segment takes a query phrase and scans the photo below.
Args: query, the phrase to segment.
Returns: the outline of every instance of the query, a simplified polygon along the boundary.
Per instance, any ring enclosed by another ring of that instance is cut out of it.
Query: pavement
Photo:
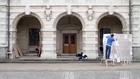
[[[106,66],[104,62],[100,64],[100,62],[98,61],[95,62],[91,61],[77,61],[73,62],[68,61],[62,62],[56,61],[47,63],[49,61],[40,63],[40,61],[35,62],[37,63],[27,61],[29,62],[16,62],[0,63],[0,79],[140,79],[140,63],[138,62],[132,62],[129,64],[128,65],[120,63],[116,63],[116,64],[117,65],[113,66],[109,63],[111,65],[107,66]]]
[[[55,63],[0,63],[0,71],[6,71],[10,70],[19,71],[34,70],[40,71],[40,70],[55,71],[59,70],[60,71],[71,71],[75,70],[73,71],[77,70],[80,71],[78,70],[82,71],[91,70],[99,71],[99,70],[101,71],[114,70],[112,71],[117,70],[140,70],[140,63],[138,62],[133,62],[127,65],[125,64],[121,64],[119,63],[115,65],[117,66],[112,66],[111,64],[108,66],[105,65],[105,63],[99,64],[101,63],[86,63],[82,62],[76,63],[57,63],[53,62]]]
[[[22,57],[13,59],[5,59],[0,61],[0,79],[140,79],[140,61],[132,61],[132,62],[128,64],[120,63],[116,63],[114,67],[110,62],[108,67],[107,65],[106,67],[105,62],[101,63],[100,64],[100,59],[90,59],[86,60],[78,61],[78,58],[74,56],[61,56],[56,59],[41,59],[40,57],[34,56],[24,56],[26,57]]]
[[[15,59],[9,59],[1,60],[0,63],[0,70],[50,70],[54,71],[57,70],[62,71],[60,70],[64,71],[62,70],[66,71],[77,70],[102,70],[100,71],[105,70],[127,70],[140,69],[140,61],[133,61],[127,65],[122,62],[120,63],[116,63],[115,66],[111,65],[111,64],[110,62],[108,68],[105,64],[105,62],[101,63],[100,64],[100,59],[91,59],[78,61],[78,58],[73,58],[73,56],[69,58],[66,56],[62,58],[63,57],[60,57],[56,59],[45,59],[37,58],[36,56],[26,57],[28,56],[24,57],[23,57]]]

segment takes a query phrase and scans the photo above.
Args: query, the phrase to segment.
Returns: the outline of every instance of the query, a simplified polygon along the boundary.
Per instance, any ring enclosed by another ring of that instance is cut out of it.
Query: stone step
[[[35,59],[14,59],[10,60],[6,59],[8,60],[0,61],[0,63],[100,63],[100,61],[98,60],[88,60],[90,59],[86,60],[77,61],[79,60],[73,60],[59,59],[39,59],[41,60]]]
[[[33,56],[23,56],[19,58],[12,59],[8,59],[2,62],[5,63],[3,62],[7,63],[5,62],[10,63],[80,63],[78,62],[83,63],[93,63],[97,62],[96,63],[101,61],[97,59],[90,59],[78,61],[79,58],[75,56],[69,56],[65,55],[67,56],[57,56],[57,58],[55,59],[46,59],[48,58],[44,59],[40,58],[41,57]]]

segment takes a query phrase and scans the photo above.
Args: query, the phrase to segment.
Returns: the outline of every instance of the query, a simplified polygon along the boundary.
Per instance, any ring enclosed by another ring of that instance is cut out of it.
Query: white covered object
[[[116,59],[118,61],[116,62],[125,61],[132,61],[132,35],[130,34],[114,34],[115,42],[113,42],[111,52],[110,58],[112,59]],[[104,53],[103,57],[105,60],[105,56],[106,52],[105,54],[106,47],[106,43],[107,41],[106,36],[111,35],[109,34],[104,34],[103,41],[103,45]],[[117,41],[116,39],[117,37]]]

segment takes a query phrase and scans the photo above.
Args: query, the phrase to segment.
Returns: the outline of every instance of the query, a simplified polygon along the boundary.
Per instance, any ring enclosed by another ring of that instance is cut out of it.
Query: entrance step
[[[63,55],[61,56],[57,56],[57,58],[55,59],[42,59],[41,57],[33,56],[22,56],[22,57],[9,60],[4,61],[6,64],[6,62],[9,63],[97,63],[98,62],[99,64],[100,61],[96,59],[90,59],[78,61],[79,58],[73,55],[69,56],[67,55]]]
[[[77,59],[79,58],[74,55],[61,55],[59,56],[58,54],[57,59],[64,59],[75,60],[79,60]]]

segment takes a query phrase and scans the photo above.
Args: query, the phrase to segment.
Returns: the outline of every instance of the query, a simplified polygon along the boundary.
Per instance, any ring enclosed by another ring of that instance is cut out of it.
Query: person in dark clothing
[[[101,53],[102,55],[103,53],[103,47],[99,47],[99,49]]]
[[[76,57],[81,57],[83,54],[83,52],[79,53],[81,54],[76,54]]]
[[[83,59],[85,60],[85,58],[86,60],[88,56],[87,55],[83,55],[83,52],[79,53],[81,54],[76,54],[76,57],[79,57],[79,61]]]
[[[39,51],[39,47],[38,45],[36,49],[35,49],[37,53],[37,56],[40,57],[41,53],[40,49]]]

